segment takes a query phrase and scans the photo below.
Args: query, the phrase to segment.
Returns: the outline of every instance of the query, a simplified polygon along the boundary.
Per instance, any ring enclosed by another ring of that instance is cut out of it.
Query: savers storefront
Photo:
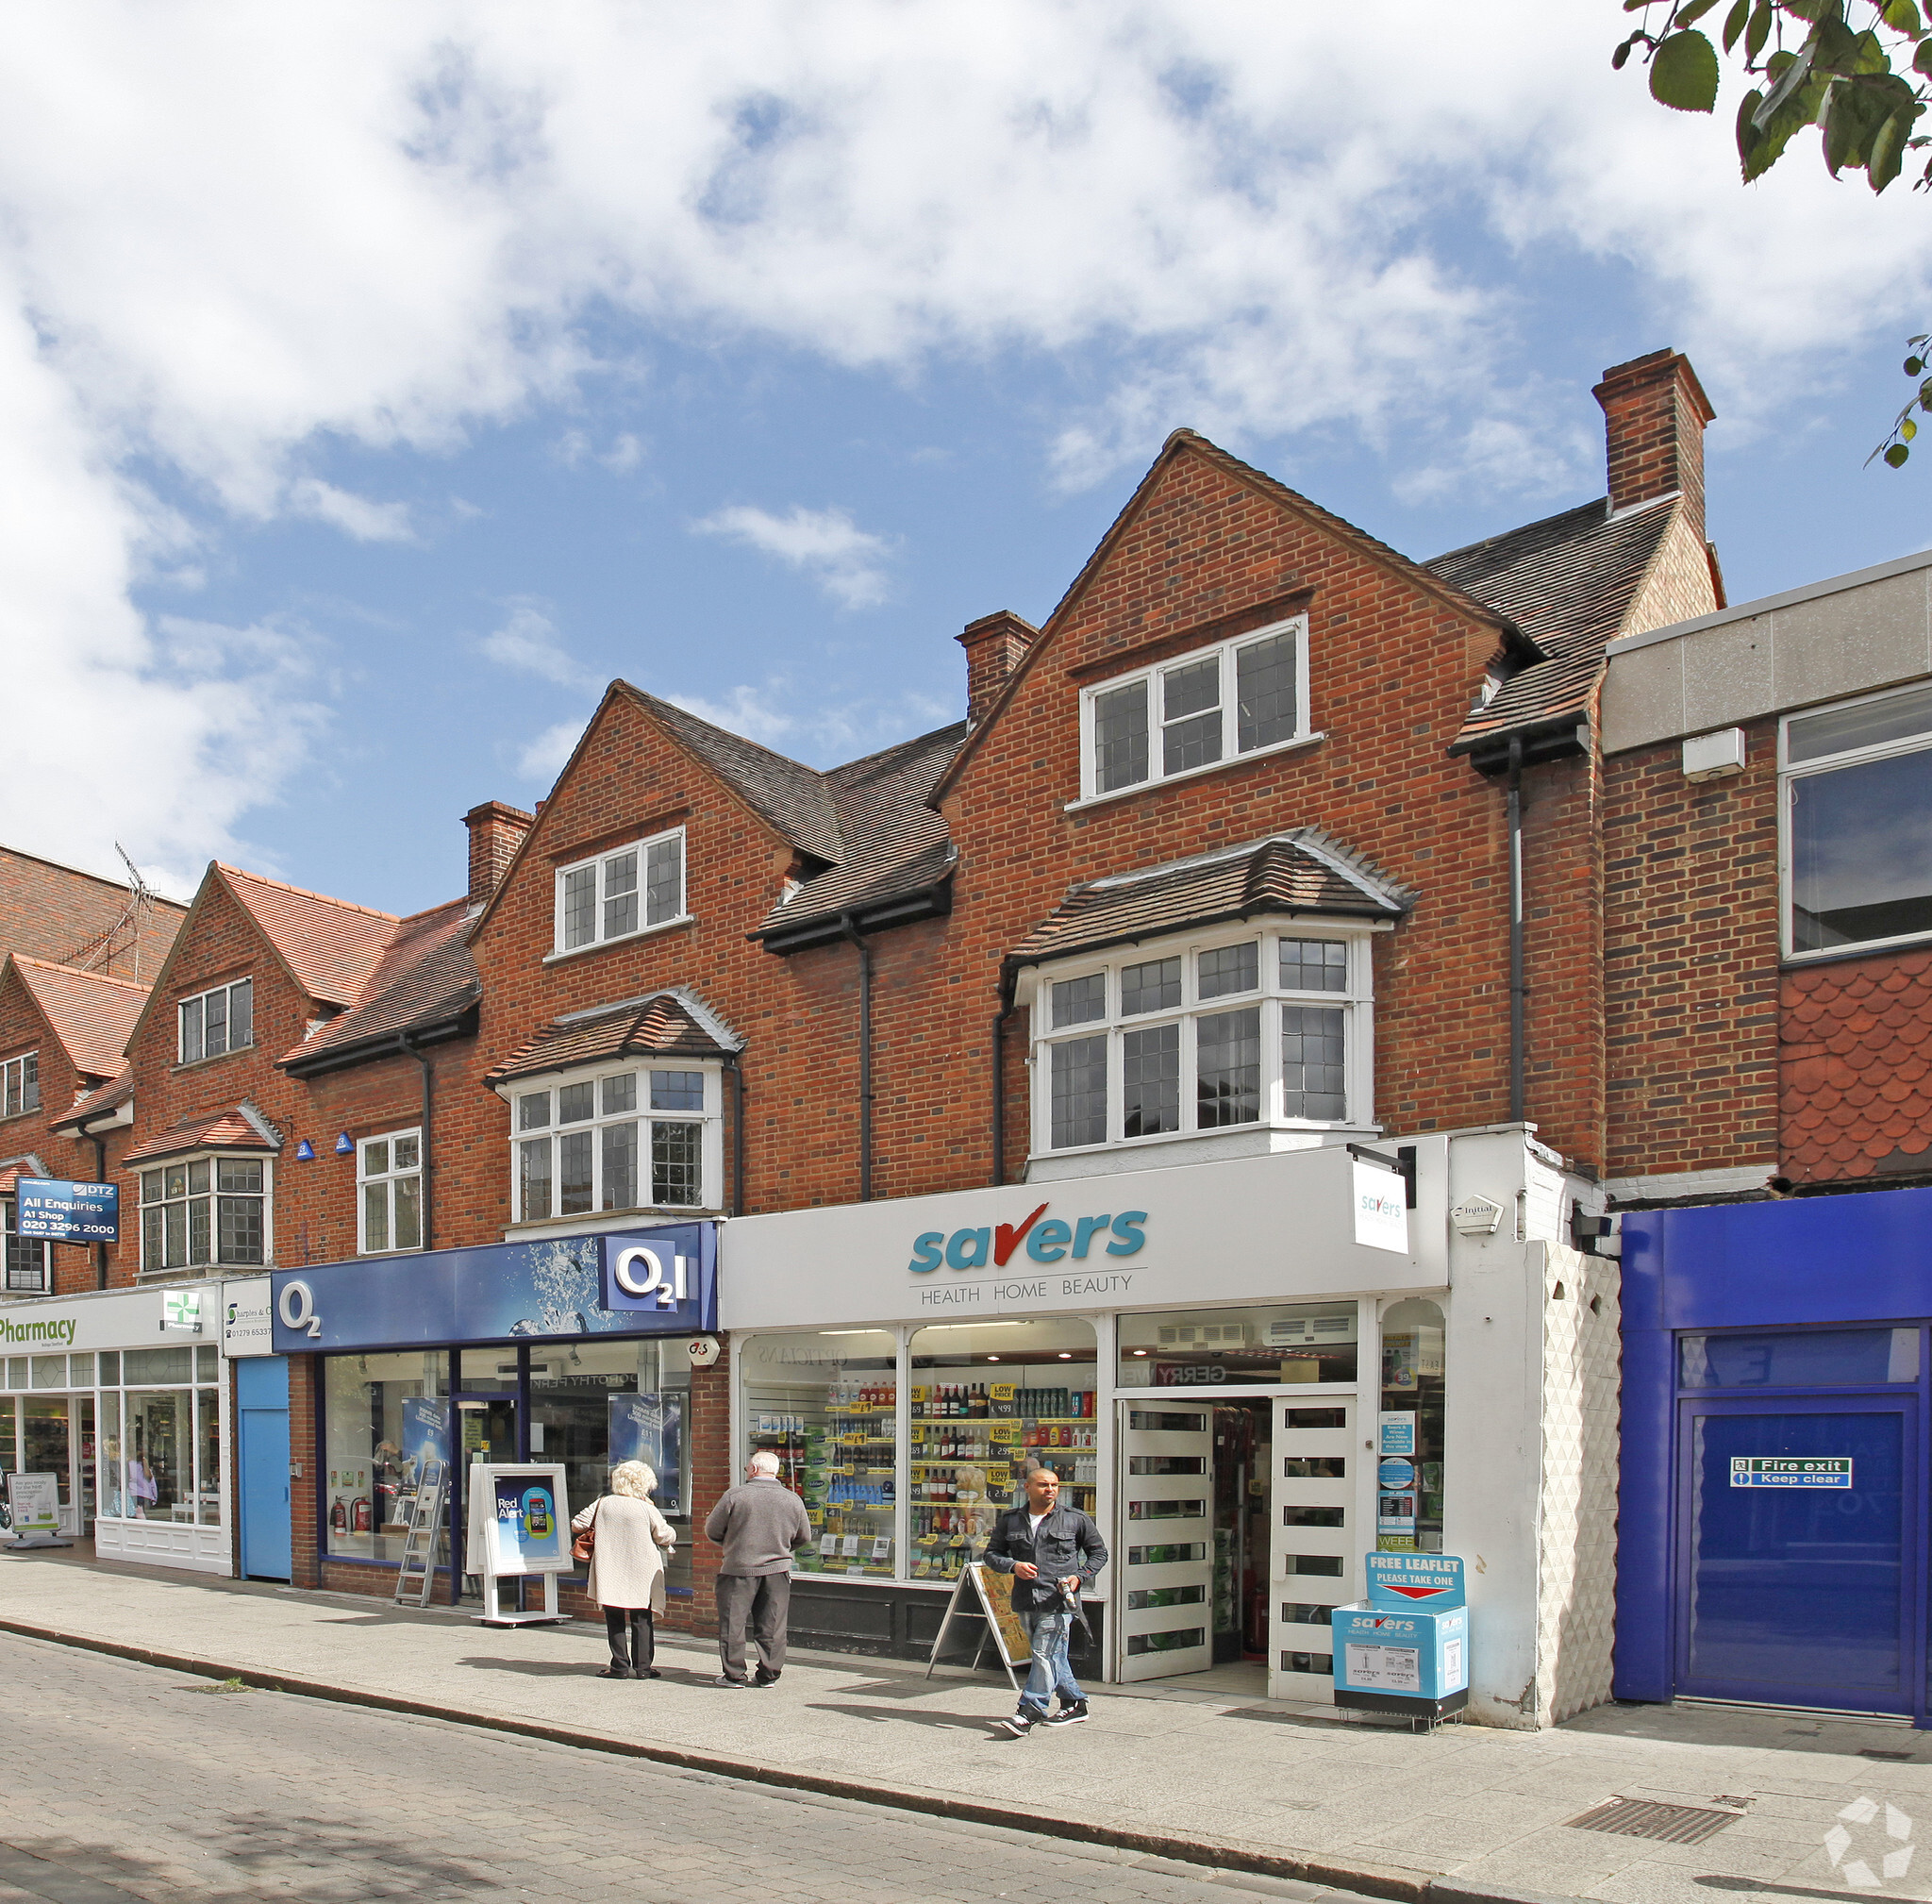
[[[1607,1694],[1614,1426],[1590,1433],[1603,1618],[1594,1666],[1576,1662],[1577,1691],[1558,1687],[1557,1634],[1539,1639],[1546,1307],[1583,1316],[1615,1395],[1615,1264],[1594,1264],[1603,1293],[1556,1239],[1578,1186],[1521,1126],[1500,1130],[1284,1154],[734,1220],[723,1232],[723,1321],[731,1333],[736,1457],[767,1447],[806,1502],[818,1540],[800,1559],[792,1599],[793,1635],[813,1644],[919,1658],[930,1647],[961,1569],[976,1559],[1029,1464],[1053,1466],[1067,1498],[1097,1520],[1113,1554],[1088,1608],[1104,1651],[1096,1677],[1144,1680],[1243,1664],[1273,1697],[1330,1696],[1329,1610],[1361,1596],[1365,1550],[1449,1551],[1472,1557],[1476,1694],[1471,1710],[1493,1724],[1537,1724],[1562,1696],[1575,1709]],[[1556,1400],[1572,1512],[1585,1428],[1582,1383],[1566,1379]],[[1479,1231],[1457,1228],[1450,1206],[1492,1213]]]

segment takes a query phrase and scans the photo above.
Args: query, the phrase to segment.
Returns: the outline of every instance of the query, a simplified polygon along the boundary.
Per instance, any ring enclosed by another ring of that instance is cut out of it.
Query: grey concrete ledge
[[[1708,628],[1748,619],[1886,579],[1932,567],[1932,548],[1896,560],[1811,584],[1612,641],[1606,648],[1607,660]]]

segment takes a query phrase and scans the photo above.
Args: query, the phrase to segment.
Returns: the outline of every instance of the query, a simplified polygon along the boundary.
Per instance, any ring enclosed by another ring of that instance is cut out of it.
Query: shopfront
[[[716,1226],[689,1222],[614,1233],[357,1261],[271,1275],[269,1354],[305,1361],[312,1417],[312,1468],[300,1455],[308,1423],[291,1422],[298,1476],[291,1488],[296,1548],[313,1550],[325,1583],[351,1591],[391,1591],[422,1487],[446,1477],[434,1554],[438,1600],[458,1598],[463,1573],[464,1471],[471,1463],[541,1461],[564,1465],[571,1512],[604,1493],[611,1465],[641,1458],[658,1473],[658,1505],[681,1534],[669,1586],[688,1592],[691,1341],[716,1328]]]
[[[1932,1726],[1932,1285],[1925,1274],[1932,1190],[1915,1189],[1628,1214],[1623,1225],[1626,1289],[1623,1480],[1616,1689],[1622,1698],[1658,1700],[1689,1696],[1891,1715]]]
[[[183,1284],[6,1304],[0,1311],[0,1469],[55,1475],[64,1534],[92,1541],[97,1557],[222,1574],[230,1572],[225,1379],[212,1285]]]
[[[724,1320],[731,1334],[737,1449],[770,1449],[806,1502],[818,1540],[798,1561],[791,1629],[801,1641],[918,1658],[929,1647],[961,1569],[977,1557],[1029,1464],[1052,1466],[1067,1498],[1097,1519],[1113,1555],[1088,1609],[1103,1639],[1102,1677],[1143,1680],[1244,1662],[1265,1668],[1272,1696],[1327,1696],[1329,1610],[1358,1595],[1361,1552],[1375,1547],[1440,1550],[1455,1478],[1444,1474],[1448,1140],[1435,1137],[1363,1158],[1343,1147],[738,1220],[725,1228]],[[1414,1161],[1414,1189],[1391,1164]]]

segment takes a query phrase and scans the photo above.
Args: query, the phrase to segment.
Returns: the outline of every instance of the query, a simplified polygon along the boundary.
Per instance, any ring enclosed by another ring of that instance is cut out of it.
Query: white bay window
[[[148,1273],[221,1264],[262,1266],[271,1261],[268,1217],[268,1163],[262,1157],[213,1156],[184,1159],[140,1171],[142,1270]]]
[[[658,1065],[639,1064],[503,1087],[510,1105],[514,1221],[530,1223],[642,1209],[718,1207],[723,1178],[721,1078],[716,1067],[693,1068],[675,1062]]]
[[[1277,927],[1237,927],[1164,948],[1142,945],[1041,968],[1033,986],[1035,1156],[1246,1129],[1308,1130],[1367,1127],[1373,1119],[1373,987],[1370,934],[1342,928],[1285,924]]]

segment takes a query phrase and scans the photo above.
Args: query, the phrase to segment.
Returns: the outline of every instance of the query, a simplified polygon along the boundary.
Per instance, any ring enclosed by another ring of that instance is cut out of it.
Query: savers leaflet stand
[[[473,1462],[467,1470],[469,1559],[482,1585],[483,1612],[475,1616],[487,1627],[561,1622],[558,1592],[558,1577],[573,1567],[565,1470],[561,1465]],[[538,1575],[544,1580],[544,1604],[541,1612],[504,1611],[501,1604],[502,1585]]]
[[[1337,1706],[1401,1715],[1434,1728],[1442,1718],[1467,1708],[1469,1681],[1468,1616],[1462,1561],[1457,1557],[1420,1552],[1374,1553],[1365,1556],[1370,1599],[1332,1610],[1334,1699]]]

